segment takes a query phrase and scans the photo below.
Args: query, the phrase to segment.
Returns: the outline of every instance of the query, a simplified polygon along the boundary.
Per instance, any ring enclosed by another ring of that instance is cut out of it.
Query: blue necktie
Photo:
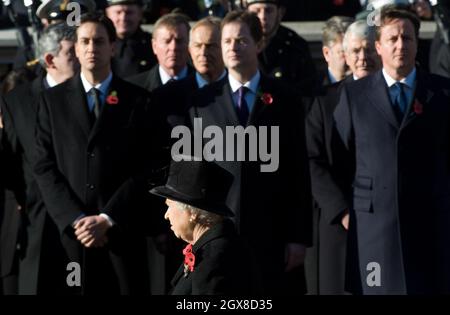
[[[394,111],[396,114],[398,121],[402,121],[404,115],[407,109],[407,99],[405,91],[405,87],[403,83],[399,82],[398,82],[393,85],[396,89],[396,96],[394,100]]]
[[[246,126],[248,121],[249,113],[248,105],[245,99],[245,95],[249,90],[246,86],[241,86],[238,91],[237,113],[241,125]]]

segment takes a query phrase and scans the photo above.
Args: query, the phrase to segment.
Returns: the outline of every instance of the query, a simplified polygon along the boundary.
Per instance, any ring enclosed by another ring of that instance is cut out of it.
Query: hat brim
[[[150,193],[162,197],[187,204],[205,211],[210,212],[221,215],[227,217],[233,217],[234,214],[227,205],[223,204],[212,204],[205,201],[201,199],[189,198],[189,197],[178,192],[166,186],[159,186],[150,190]]]
[[[54,7],[53,6],[52,0],[50,0],[40,4],[36,12],[36,16],[37,16],[42,19],[43,18],[49,18],[48,16],[50,9]],[[95,1],[91,0],[87,0],[82,3],[79,4],[82,5],[86,8],[88,12],[92,12],[95,11],[96,5]]]

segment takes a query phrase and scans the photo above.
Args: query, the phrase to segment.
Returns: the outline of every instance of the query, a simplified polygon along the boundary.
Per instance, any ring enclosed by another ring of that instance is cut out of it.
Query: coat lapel
[[[126,90],[122,88],[120,80],[114,75],[109,88],[109,89],[101,110],[100,115],[97,119],[93,126],[88,139],[88,143],[91,143],[99,133],[105,130],[112,128],[120,128],[122,119],[127,119],[128,115],[123,111],[124,106],[127,102],[124,100],[128,99]],[[108,104],[108,97],[112,91],[115,91],[118,99],[118,104]]]
[[[387,85],[381,71],[378,71],[375,75],[374,80],[372,80],[372,87],[368,91],[368,99],[383,115],[387,121],[395,127],[399,129],[400,125],[395,115],[392,104],[390,99]]]
[[[75,119],[78,123],[85,134],[88,138],[91,128],[91,124],[90,115],[88,107],[86,94],[83,87],[80,76],[78,75],[71,79],[66,99],[74,115]]]
[[[204,119],[208,125],[227,126],[235,126],[239,125],[239,121],[237,115],[232,99],[231,88],[228,82],[228,78],[204,89],[197,90],[199,96],[196,100],[196,116]],[[205,95],[206,90],[207,92],[212,94],[208,95]]]
[[[413,101],[409,106],[407,112],[408,114],[403,121],[402,128],[404,128],[409,125],[417,119],[421,115],[417,115],[415,106],[420,106],[422,107],[428,103],[433,96],[434,92],[427,88],[427,83],[426,78],[423,73],[418,70],[417,73],[417,81]]]

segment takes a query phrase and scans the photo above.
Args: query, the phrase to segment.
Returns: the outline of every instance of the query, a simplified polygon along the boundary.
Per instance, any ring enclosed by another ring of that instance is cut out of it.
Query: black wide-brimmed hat
[[[168,179],[166,185],[153,188],[150,192],[156,195],[187,204],[200,209],[227,217],[234,216],[233,212],[229,208],[226,204],[226,199],[233,180],[233,175],[213,162],[191,160],[194,157],[184,156],[179,156],[182,160],[178,162],[172,161],[170,167]]]
[[[79,4],[81,9],[81,13],[92,12],[96,10],[96,4],[94,0],[44,0],[38,8],[35,14],[40,18],[45,18],[51,20],[62,20],[66,18],[72,11],[68,9],[68,3],[75,2]]]

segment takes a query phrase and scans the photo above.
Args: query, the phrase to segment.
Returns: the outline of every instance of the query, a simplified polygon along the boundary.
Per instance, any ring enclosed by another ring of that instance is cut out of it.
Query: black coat
[[[279,139],[275,140],[279,147],[279,168],[273,172],[261,172],[260,165],[267,164],[260,161],[216,161],[220,166],[228,170],[235,178],[226,202],[236,215],[234,219],[240,234],[248,240],[257,257],[258,261],[265,264],[259,266],[263,273],[264,289],[267,293],[279,292],[284,272],[284,264],[285,244],[291,242],[309,245],[311,241],[311,209],[310,182],[305,140],[303,108],[295,96],[278,81],[261,76],[259,92],[272,94],[273,104],[265,104],[258,94],[249,119],[248,126],[268,126],[268,140],[271,134],[270,126],[279,126]],[[209,126],[219,126],[225,136],[226,125],[234,127],[240,125],[233,103],[228,78],[199,90],[196,95],[195,106],[189,109],[190,122],[192,127],[195,118],[202,118],[203,129]]]
[[[0,163],[1,167],[0,188],[0,278],[12,275],[17,275],[18,269],[18,256],[17,245],[20,241],[21,214],[17,207],[18,205],[16,199],[23,205],[24,201],[24,193],[25,187],[23,181],[21,180],[20,163],[13,154],[5,140],[5,136],[4,129],[0,129]],[[5,124],[5,118],[3,115],[3,121]]]
[[[315,66],[311,56],[307,42],[293,31],[281,25],[268,45],[258,56],[260,70],[269,77],[282,80],[286,84],[290,84],[303,95],[313,95],[317,86],[317,74]]]
[[[35,145],[35,130],[37,118],[37,110],[40,94],[44,89],[44,79],[41,75],[31,83],[27,83],[16,88],[4,97],[2,110],[4,114],[5,128],[5,141],[15,157],[20,162],[21,172],[16,174],[17,178],[22,176],[26,186],[26,199],[22,212],[22,232],[20,238],[21,257],[20,259],[19,294],[62,293],[67,287],[63,281],[58,280],[58,277],[62,277],[66,272],[65,268],[61,261],[67,264],[68,260],[64,253],[56,226],[47,214],[33,171],[33,165],[36,156]]]
[[[111,64],[113,73],[122,78],[133,76],[151,69],[157,62],[153,52],[151,43],[152,35],[139,28],[133,35],[125,39],[117,39],[115,46],[115,53]]]
[[[253,275],[254,271],[252,267],[254,261],[248,250],[241,239],[237,236],[234,225],[231,221],[226,220],[217,224],[204,233],[192,247],[192,251],[195,256],[195,264],[193,272],[184,273],[184,263],[182,263],[172,280],[173,288],[171,292],[172,295],[247,295],[257,293],[257,285],[256,280]]]
[[[342,182],[345,166],[342,161],[335,160],[341,155],[332,152],[337,148],[331,144],[339,139],[332,139],[334,123],[333,114],[339,99],[339,95],[343,85],[354,80],[351,75],[342,81],[326,87],[323,95],[317,97],[311,108],[306,120],[306,134],[311,175],[312,192],[315,204],[313,217],[314,221],[313,230],[313,247],[308,249],[305,267],[309,294],[343,294],[345,281],[345,261],[347,234],[340,222],[345,210],[349,208],[349,188],[351,188],[351,182]]]
[[[450,78],[450,45],[446,44],[441,37],[438,30],[432,42],[430,50],[430,54],[429,63],[430,72],[436,74]]]
[[[353,208],[351,212],[348,249],[349,276],[356,276],[356,281],[349,283],[349,290],[366,294],[450,293],[450,250],[448,245],[450,240],[450,136],[450,82],[445,78],[418,72],[414,99],[401,123],[396,119],[386,83],[381,71],[343,86],[340,101],[334,113],[337,129],[350,155],[355,158],[355,171],[353,179]],[[370,286],[367,277],[374,280],[372,272],[381,270],[380,285]]]
[[[100,115],[92,127],[85,94],[79,74],[64,83],[44,92],[39,107],[37,134],[37,156],[34,171],[48,211],[62,235],[64,245],[72,261],[79,262],[84,273],[82,293],[89,294],[101,292],[119,293],[146,293],[147,287],[145,245],[144,231],[152,227],[155,221],[147,216],[153,213],[148,197],[147,181],[155,164],[155,155],[149,151],[157,146],[153,141],[150,129],[152,124],[148,111],[149,96],[146,91],[114,76],[109,91],[115,91],[119,100],[118,104],[104,104]],[[108,231],[109,241],[106,247],[98,249],[84,249],[74,237],[72,224],[82,214],[93,215],[105,212],[116,224]]]

